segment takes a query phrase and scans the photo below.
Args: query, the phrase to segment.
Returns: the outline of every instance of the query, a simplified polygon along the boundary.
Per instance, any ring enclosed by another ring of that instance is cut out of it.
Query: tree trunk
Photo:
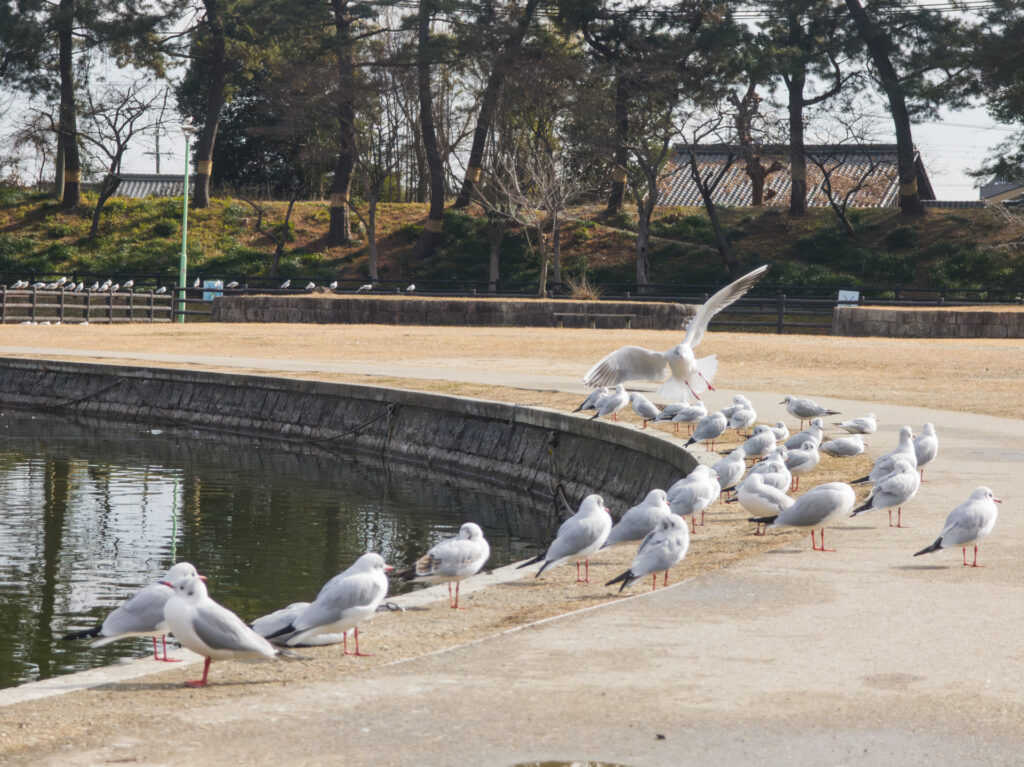
[[[196,146],[196,169],[194,177],[194,188],[193,207],[201,209],[209,206],[210,198],[210,181],[212,173],[212,158],[220,115],[224,105],[227,62],[226,57],[225,23],[220,0],[204,0],[206,12],[206,22],[209,28],[211,37],[208,64],[209,77],[205,121]],[[190,162],[190,158],[186,158],[186,162]]]
[[[378,197],[372,197],[368,202],[368,209],[366,226],[367,234],[368,274],[371,282],[375,284],[379,279],[378,253],[377,249],[376,230],[376,210],[378,201]]]
[[[884,39],[858,0],[846,0],[846,4],[855,23],[860,37],[864,42],[879,75],[881,84],[886,93],[893,119],[897,144],[897,159],[900,188],[899,204],[902,214],[909,216],[923,215],[925,211],[917,186],[917,174],[911,126],[903,87],[890,59]]]
[[[557,212],[551,216],[552,224],[552,267],[554,284],[559,285],[562,283],[562,269],[561,264],[559,218]]]
[[[649,292],[650,278],[650,262],[648,249],[650,235],[649,218],[643,201],[637,201],[638,218],[637,227],[637,235],[635,248],[636,252],[636,288],[638,294],[645,294]]]
[[[605,212],[606,217],[615,216],[621,209],[624,201],[627,177],[626,173],[629,151],[627,146],[629,126],[627,97],[628,99],[628,87],[622,75],[616,77],[615,102],[615,109],[616,143],[614,153],[614,163],[612,182]]]
[[[471,199],[473,188],[479,180],[482,169],[483,155],[494,114],[505,79],[505,75],[515,54],[519,51],[540,0],[528,0],[514,30],[510,35],[500,56],[496,59],[487,81],[482,97],[470,152],[468,165],[462,186],[453,207],[458,209],[467,207]]]
[[[61,208],[66,211],[74,209],[81,202],[81,166],[77,138],[74,73],[73,68],[73,28],[76,9],[74,0],[60,0],[56,18],[56,25],[58,37],[58,56],[60,100],[58,130],[60,134],[64,158],[64,180],[61,198]]]
[[[727,240],[717,212],[717,207],[712,198],[712,190],[701,175],[694,151],[690,148],[690,165],[691,175],[701,195],[704,206],[707,212],[715,234],[716,242],[721,257],[730,277],[737,277],[738,268],[739,264]]]
[[[418,24],[417,81],[420,108],[420,127],[429,175],[430,197],[428,217],[412,255],[416,262],[430,257],[441,238],[444,201],[444,175],[443,160],[436,137],[431,86],[431,58],[429,32],[430,20],[434,10],[435,0],[420,0]]]
[[[506,225],[504,221],[489,219],[487,223],[487,231],[489,246],[489,268],[488,289],[489,293],[496,293],[499,279],[499,260],[503,240],[506,229]]]
[[[330,191],[330,223],[327,245],[344,245],[351,241],[349,208],[348,204],[356,162],[355,112],[353,91],[355,74],[354,47],[352,36],[352,15],[347,0],[331,0],[334,13],[336,35],[335,42],[337,55],[338,93],[339,154]]]
[[[805,151],[803,114],[804,102],[803,94],[806,81],[806,74],[802,71],[793,75],[788,84],[791,189],[789,215],[802,218],[807,212],[807,164]]]
[[[540,256],[540,269],[538,291],[537,298],[547,298],[547,292],[549,264],[545,245],[543,232],[538,230],[538,236],[539,244],[538,248]]]
[[[63,149],[63,134],[58,130],[57,139],[57,145],[55,161],[55,175],[53,191],[54,195],[59,202],[63,197],[65,174],[65,157]]]
[[[113,173],[108,173],[104,178],[101,184],[98,194],[98,199],[93,211],[89,235],[89,239],[93,239],[97,237],[101,214],[106,201],[115,193],[120,184],[121,179]]]

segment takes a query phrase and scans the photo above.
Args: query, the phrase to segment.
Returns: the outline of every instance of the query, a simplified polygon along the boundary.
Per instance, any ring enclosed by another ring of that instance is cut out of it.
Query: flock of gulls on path
[[[897,447],[876,460],[869,474],[850,483],[830,482],[812,487],[796,498],[789,495],[817,466],[822,452],[838,458],[857,456],[865,450],[864,436],[876,432],[878,419],[872,414],[832,423],[845,435],[824,441],[825,417],[841,415],[807,398],[788,396],[782,401],[788,414],[800,420],[801,431],[792,436],[784,423],[759,424],[751,400],[738,393],[730,406],[709,414],[699,394],[709,389],[718,364],[714,357],[697,359],[694,353],[712,316],[742,296],[768,268],[763,266],[717,292],[695,313],[682,343],[663,353],[628,345],[608,355],[587,372],[583,383],[598,388],[575,411],[595,411],[593,418],[615,415],[629,404],[644,421],[667,422],[692,428],[686,447],[703,441],[708,448],[727,430],[753,429],[741,445],[709,467],[703,463],[665,490],[652,488],[641,503],[627,510],[615,524],[600,494],[586,496],[575,514],[562,523],[546,552],[519,565],[520,569],[539,564],[536,577],[562,564],[576,563],[576,582],[589,583],[589,557],[608,547],[640,543],[630,567],[605,585],[621,584],[618,591],[650,575],[655,589],[659,573],[667,585],[669,570],[685,558],[698,521],[714,501],[731,492],[727,503],[739,503],[762,536],[762,526],[809,528],[814,551],[825,551],[824,527],[843,518],[876,510],[888,510],[890,526],[901,527],[902,507],[914,498],[923,479],[924,469],[938,454],[938,439],[932,424],[925,424],[916,439],[910,426],[901,427]],[[165,644],[160,657],[156,637],[172,634],[183,646],[206,658],[202,678],[185,684],[204,687],[212,660],[299,658],[291,648],[343,643],[345,654],[360,655],[358,626],[374,616],[388,593],[387,572],[393,570],[378,553],[369,552],[323,586],[312,603],[298,602],[248,623],[209,597],[204,579],[190,563],[176,563],[160,582],[147,586],[107,616],[102,625],[69,633],[63,639],[89,639],[97,646],[127,637],[152,636],[154,659],[169,661]],[[478,524],[465,522],[457,537],[438,543],[410,567],[396,574],[407,580],[448,584],[450,608],[458,609],[460,582],[482,571],[491,550]],[[996,522],[998,500],[987,487],[979,487],[950,513],[937,539],[913,556],[961,546],[964,565],[977,566],[978,542],[990,534]],[[626,380],[664,380],[658,393],[674,403],[659,409],[641,394],[625,392]],[[852,485],[867,483],[873,488],[859,506]],[[353,632],[355,650],[348,652],[348,633]],[[967,546],[974,546],[974,562],[967,561]]]

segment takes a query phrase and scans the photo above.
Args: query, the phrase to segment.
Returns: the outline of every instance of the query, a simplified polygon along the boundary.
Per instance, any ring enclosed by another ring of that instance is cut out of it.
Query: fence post
[[[777,333],[781,335],[784,331],[785,298],[785,295],[780,291],[777,297]]]
[[[114,318],[113,312],[114,308],[114,295],[113,291],[108,292],[107,305],[107,312],[108,324],[112,325]]]
[[[130,288],[128,292],[128,314],[129,322],[132,323],[134,322],[134,289]]]
[[[58,312],[58,319],[61,324],[65,323],[64,322],[65,312],[65,292],[62,285],[60,290],[60,294]]]
[[[154,309],[155,295],[152,289],[149,293],[149,297],[148,314],[150,323],[154,322]]]
[[[32,291],[30,306],[30,318],[33,323],[36,321],[36,305],[37,289],[33,286]]]
[[[6,285],[0,285],[0,324],[4,324],[6,321],[6,296],[7,290]]]
[[[87,290],[85,294],[84,307],[84,320],[87,324],[90,319],[91,290]]]

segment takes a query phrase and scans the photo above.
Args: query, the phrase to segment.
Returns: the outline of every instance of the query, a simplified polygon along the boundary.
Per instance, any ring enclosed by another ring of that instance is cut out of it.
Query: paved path
[[[862,402],[826,401],[847,415],[876,412],[883,426],[870,441],[874,456],[893,447],[898,426],[935,422],[942,446],[917,498],[903,514],[910,529],[890,529],[882,514],[863,515],[828,532],[835,554],[812,553],[807,540],[650,594],[543,622],[455,649],[350,676],[342,688],[313,681],[208,704],[195,694],[164,733],[126,731],[115,745],[53,759],[52,763],[94,764],[115,761],[161,764],[512,765],[535,760],[590,760],[636,765],[681,765],[715,759],[723,764],[862,765],[979,763],[1024,765],[1024,570],[1019,553],[1024,534],[1024,435],[1020,421]],[[984,569],[963,568],[958,551],[913,558],[911,554],[934,540],[948,511],[983,483],[1004,499],[994,536],[980,548]],[[784,415],[778,392],[752,397],[766,421]],[[717,392],[709,403],[719,407],[732,393]],[[533,387],[561,388],[559,381],[536,381]],[[460,371],[448,369],[446,377],[460,381]]]

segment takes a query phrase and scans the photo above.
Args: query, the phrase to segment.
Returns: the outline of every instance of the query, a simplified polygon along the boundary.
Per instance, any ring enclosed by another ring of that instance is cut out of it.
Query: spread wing
[[[752,271],[721,289],[709,298],[697,311],[694,317],[688,325],[684,343],[688,343],[691,349],[695,349],[700,343],[712,317],[736,301],[752,288],[767,270],[769,265],[766,264]]]
[[[668,364],[663,353],[652,351],[636,346],[623,347],[608,355],[593,366],[583,378],[584,384],[591,387],[612,386],[631,380],[662,380],[670,373]]]

